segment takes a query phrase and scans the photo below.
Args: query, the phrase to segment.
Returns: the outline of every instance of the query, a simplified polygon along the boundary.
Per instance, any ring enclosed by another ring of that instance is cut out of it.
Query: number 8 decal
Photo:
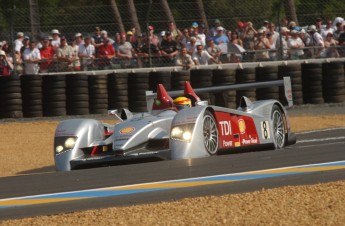
[[[263,121],[261,122],[261,126],[262,138],[265,139],[270,139],[270,134],[269,125],[268,121]]]

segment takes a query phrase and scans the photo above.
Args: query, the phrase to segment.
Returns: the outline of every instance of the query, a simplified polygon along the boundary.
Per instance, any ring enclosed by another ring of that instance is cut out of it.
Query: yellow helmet
[[[179,110],[186,108],[190,108],[191,106],[191,100],[189,98],[183,97],[179,97],[175,98],[173,102],[174,102],[175,107]]]

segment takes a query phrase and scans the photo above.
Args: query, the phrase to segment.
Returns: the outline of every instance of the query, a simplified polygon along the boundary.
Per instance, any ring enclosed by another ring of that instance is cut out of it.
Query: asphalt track
[[[209,195],[217,195],[246,192],[288,185],[314,184],[345,179],[345,128],[339,128],[297,134],[298,143],[278,151],[266,151],[231,154],[198,159],[169,161],[117,166],[57,173],[53,172],[0,178],[0,220],[68,212],[105,207],[120,206],[176,200],[182,198]],[[43,194],[54,194],[50,196],[26,197]],[[64,193],[83,190],[82,194]],[[329,162],[337,162],[326,165],[311,165]],[[101,190],[88,190],[106,188]],[[297,168],[292,166],[303,166]],[[25,197],[20,199],[16,197]]]

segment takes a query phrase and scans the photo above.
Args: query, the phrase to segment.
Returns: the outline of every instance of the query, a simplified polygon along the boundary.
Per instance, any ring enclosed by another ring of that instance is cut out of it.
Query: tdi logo
[[[220,121],[219,123],[221,127],[221,132],[223,136],[226,135],[230,135],[232,134],[231,123],[230,121]]]

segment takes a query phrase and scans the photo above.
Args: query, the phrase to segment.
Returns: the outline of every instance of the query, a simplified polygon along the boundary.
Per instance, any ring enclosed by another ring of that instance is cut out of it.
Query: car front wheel
[[[210,155],[213,155],[217,154],[218,148],[218,131],[216,121],[212,113],[208,111],[206,111],[203,118],[203,132],[204,144],[205,148]]]

